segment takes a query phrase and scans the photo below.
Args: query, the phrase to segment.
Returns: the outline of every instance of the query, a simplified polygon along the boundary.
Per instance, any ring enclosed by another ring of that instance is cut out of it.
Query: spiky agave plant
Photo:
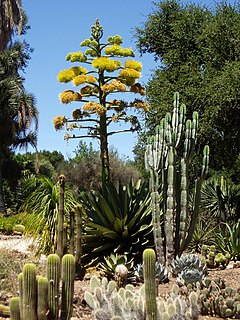
[[[84,219],[85,226],[84,235],[85,242],[84,249],[84,255],[83,260],[90,265],[95,265],[99,262],[103,261],[104,256],[112,254],[126,254],[129,260],[134,259],[134,265],[141,261],[142,253],[146,246],[153,246],[153,241],[151,217],[150,199],[147,182],[142,183],[140,179],[135,185],[131,182],[126,186],[119,182],[118,189],[111,183],[97,191],[90,191],[82,196],[82,202],[86,213]]]

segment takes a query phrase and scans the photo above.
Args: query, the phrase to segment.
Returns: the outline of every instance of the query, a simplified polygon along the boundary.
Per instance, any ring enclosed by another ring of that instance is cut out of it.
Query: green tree
[[[1,113],[0,122],[0,212],[6,212],[4,197],[2,187],[2,168],[3,162],[11,156],[13,151],[18,147],[23,148],[30,144],[36,148],[36,134],[38,126],[38,113],[33,95],[26,92],[24,88],[24,79],[19,74],[20,70],[24,69],[29,58],[29,47],[22,43],[15,43],[12,47],[4,51],[0,51],[0,109]]]
[[[204,145],[209,144],[211,151],[210,167],[216,170],[229,169],[233,166],[240,152],[240,133],[239,129],[240,113],[240,98],[239,94],[240,78],[240,4],[232,5],[224,3],[216,4],[214,8],[210,9],[200,5],[190,4],[185,5],[175,0],[157,2],[153,11],[148,16],[142,27],[136,28],[137,45],[141,53],[151,53],[160,64],[153,74],[147,85],[147,99],[150,105],[150,111],[147,115],[146,124],[147,131],[153,132],[155,126],[165,114],[171,110],[173,92],[179,91],[182,98],[182,102],[189,106],[188,111],[190,115],[194,110],[199,112],[199,154],[201,154]],[[143,143],[144,137],[143,135],[135,151],[140,154],[140,150]]]
[[[82,86],[80,91],[66,90],[60,94],[60,99],[62,103],[68,103],[73,101],[84,102],[82,110],[78,109],[74,110],[72,114],[72,119],[68,119],[64,116],[57,116],[53,121],[56,129],[62,129],[65,125],[69,133],[65,137],[65,139],[90,137],[99,139],[100,145],[100,154],[102,170],[102,181],[106,183],[109,179],[109,163],[108,142],[109,136],[117,133],[129,131],[134,131],[139,129],[139,122],[136,116],[131,113],[130,109],[135,108],[139,108],[145,111],[148,110],[146,103],[139,99],[129,102],[125,102],[120,99],[116,99],[110,100],[109,97],[124,92],[130,92],[142,95],[146,94],[141,84],[135,82],[140,77],[141,67],[141,63],[133,60],[126,60],[123,65],[119,60],[114,60],[115,57],[119,58],[134,57],[133,49],[121,47],[122,38],[118,35],[108,37],[107,42],[102,42],[103,30],[97,19],[93,26],[90,38],[85,40],[81,44],[82,47],[87,47],[87,51],[70,52],[65,59],[71,62],[77,62],[84,63],[93,68],[89,71],[81,66],[75,66],[67,70],[61,71],[58,76],[59,81],[65,83],[72,81],[75,86]],[[130,122],[131,126],[129,129],[115,130],[109,130],[109,127],[115,122],[121,122]],[[86,129],[85,133],[79,136],[71,133],[72,129]]]

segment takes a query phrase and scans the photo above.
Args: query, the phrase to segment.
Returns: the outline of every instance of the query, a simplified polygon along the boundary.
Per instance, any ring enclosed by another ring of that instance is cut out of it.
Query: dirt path
[[[10,236],[0,235],[0,249],[5,249],[14,250],[18,252],[27,254],[30,253],[29,245],[30,247],[33,243],[33,239],[31,238],[26,237],[22,236]]]

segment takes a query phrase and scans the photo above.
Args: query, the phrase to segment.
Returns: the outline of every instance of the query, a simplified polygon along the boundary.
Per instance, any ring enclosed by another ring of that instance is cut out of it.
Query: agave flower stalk
[[[129,92],[143,96],[145,95],[145,91],[141,84],[137,82],[141,74],[141,63],[131,59],[127,60],[128,57],[134,57],[134,53],[132,49],[122,47],[122,38],[118,35],[108,37],[103,43],[103,29],[98,20],[93,24],[90,38],[83,41],[79,46],[88,48],[84,51],[72,52],[67,55],[66,60],[74,63],[78,62],[93,67],[88,70],[81,66],[75,66],[66,70],[62,70],[58,75],[58,81],[64,83],[72,81],[74,86],[79,87],[77,91],[71,90],[65,90],[60,95],[60,101],[65,104],[72,102],[78,102],[83,103],[82,109],[75,109],[72,114],[72,118],[67,119],[65,116],[56,116],[53,121],[55,129],[59,130],[65,127],[67,131],[64,139],[79,138],[95,138],[99,140],[100,144],[100,153],[102,168],[102,179],[103,183],[109,181],[109,165],[108,140],[111,135],[123,132],[132,132],[138,130],[140,126],[138,118],[131,112],[131,109],[141,109],[148,112],[148,104],[140,99],[135,99],[130,102],[126,102],[120,99],[115,99],[109,98],[118,93],[122,93]],[[126,123],[130,123],[130,127],[122,130],[114,130],[111,124],[122,122]],[[71,131],[81,129],[82,134],[72,134]],[[125,59],[122,63],[120,59]]]

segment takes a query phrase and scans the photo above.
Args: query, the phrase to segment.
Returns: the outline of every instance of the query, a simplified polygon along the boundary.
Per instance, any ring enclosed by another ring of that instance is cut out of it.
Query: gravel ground
[[[22,236],[10,236],[0,235],[0,249],[5,249],[14,250],[21,253],[29,253],[31,252],[29,248],[29,246],[32,246],[33,244],[33,239],[31,238],[26,237]]]

